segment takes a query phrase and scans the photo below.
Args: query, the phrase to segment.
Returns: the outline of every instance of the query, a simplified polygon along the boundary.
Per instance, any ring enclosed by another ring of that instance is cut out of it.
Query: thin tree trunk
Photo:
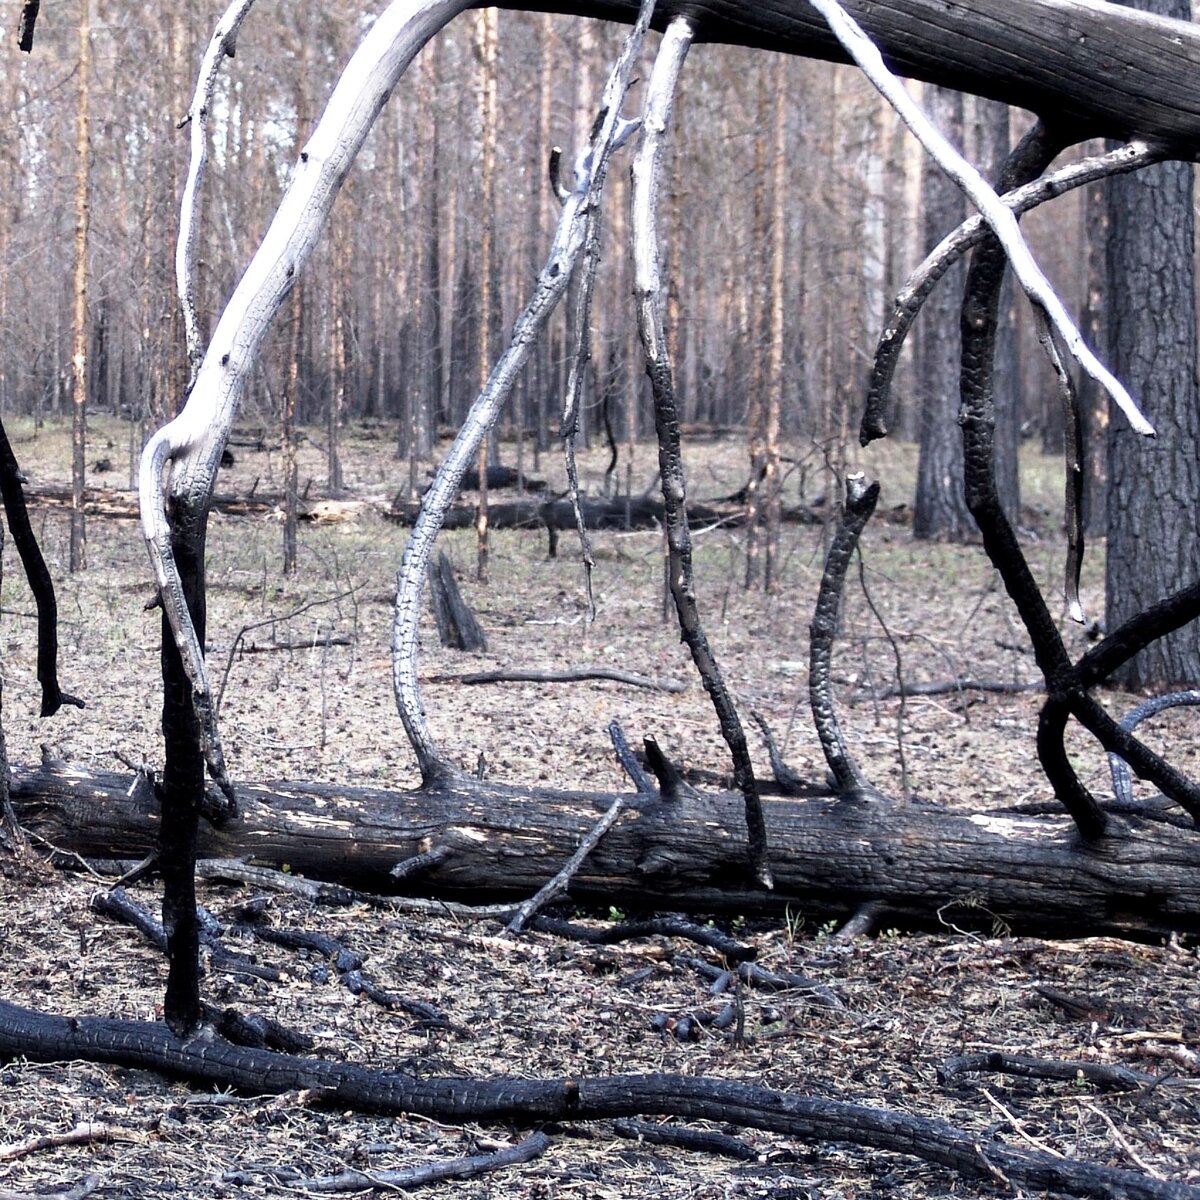
[[[962,538],[976,529],[966,505],[963,489],[963,455],[957,420],[959,404],[959,348],[958,317],[965,271],[961,263],[949,271],[925,305],[916,356],[920,410],[920,449],[913,529],[916,538]],[[927,159],[922,180],[923,238],[927,250],[932,248],[966,216],[965,201],[957,186],[932,161]],[[963,95],[934,85],[925,89],[928,114],[951,141],[961,145],[963,128]]]
[[[785,378],[784,365],[784,289],[787,248],[786,221],[787,114],[790,92],[787,86],[790,66],[787,59],[780,57],[775,62],[772,117],[772,185],[770,231],[769,308],[769,338],[766,401],[764,418],[765,450],[763,481],[765,525],[764,591],[773,592],[779,584],[781,508],[780,473],[780,432]]]
[[[491,371],[491,335],[493,320],[495,260],[495,170],[497,127],[496,101],[497,15],[494,8],[484,8],[476,16],[476,45],[480,65],[479,92],[481,163],[480,300],[477,376],[480,390],[486,385]],[[478,504],[476,522],[477,548],[477,577],[482,583],[488,580],[489,551],[487,470],[489,463],[489,449],[493,436],[490,432],[481,442],[478,455]]]
[[[79,83],[76,128],[75,218],[73,336],[72,506],[71,511],[69,563],[72,573],[86,568],[86,534],[83,504],[86,457],[86,412],[88,385],[88,332],[87,317],[90,147],[91,0],[80,0],[79,37]]]

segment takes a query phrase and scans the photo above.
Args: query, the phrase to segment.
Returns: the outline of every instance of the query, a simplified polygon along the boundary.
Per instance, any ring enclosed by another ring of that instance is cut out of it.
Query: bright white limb
[[[1152,437],[1155,431],[1122,384],[1104,367],[1090,350],[1028,248],[1015,217],[980,173],[951,145],[908,94],[898,78],[887,67],[878,49],[838,0],[811,0],[843,47],[890,104],[926,150],[973,203],[1004,248],[1015,275],[1032,302],[1044,311],[1067,349],[1085,371],[1105,389],[1137,433]]]
[[[194,380],[202,360],[203,348],[195,297],[195,250],[198,231],[200,193],[207,163],[209,116],[218,73],[224,56],[233,57],[237,34],[255,0],[233,0],[217,24],[203,57],[193,98],[186,119],[190,126],[190,163],[180,205],[180,224],[175,256],[177,290],[184,321],[189,367],[189,386]]]
[[[563,205],[549,255],[535,286],[534,294],[515,323],[510,343],[477,397],[424,498],[398,570],[392,641],[393,688],[397,709],[424,779],[430,780],[446,769],[429,729],[417,677],[417,660],[422,594],[430,556],[445,515],[459,489],[462,477],[496,420],[545,323],[563,297],[587,241],[592,208],[598,201],[593,173],[628,136],[627,124],[610,108],[590,147],[578,158],[572,190],[562,189]],[[632,62],[645,31],[653,4],[646,3],[610,74],[603,96],[623,98]],[[623,78],[626,84],[615,90],[613,80]]]
[[[194,708],[203,734],[208,771],[230,793],[202,651],[185,600],[171,546],[172,524],[167,515],[163,473],[168,471],[176,523],[183,514],[201,530],[212,492],[222,451],[269,325],[316,245],[341,185],[375,119],[405,69],[422,46],[453,17],[470,6],[470,0],[393,0],[365,35],[340,78],[318,124],[304,148],[277,213],[220,318],[185,405],[178,416],[154,434],[143,451],[138,479],[142,526],[165,610],[192,687]]]

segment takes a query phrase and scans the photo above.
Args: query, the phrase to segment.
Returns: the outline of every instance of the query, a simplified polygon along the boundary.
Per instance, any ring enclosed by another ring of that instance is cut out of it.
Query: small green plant
[[[621,922],[625,920],[626,915],[622,909],[614,906],[610,906],[608,911],[609,919],[615,923]]]

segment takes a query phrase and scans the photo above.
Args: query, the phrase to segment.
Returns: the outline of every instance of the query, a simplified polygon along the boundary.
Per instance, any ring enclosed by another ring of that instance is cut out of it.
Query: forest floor
[[[1154,946],[1107,937],[1047,942],[946,914],[940,933],[883,933],[843,945],[796,911],[780,922],[735,923],[731,932],[757,946],[762,964],[808,974],[835,991],[843,1007],[814,1005],[811,994],[747,991],[745,1044],[710,1029],[687,1041],[655,1028],[725,1005],[680,957],[692,949],[660,938],[599,949],[537,933],[502,941],[495,925],[352,909],[315,910],[294,899],[272,899],[274,925],[328,931],[365,958],[364,974],[389,993],[435,1005],[450,1022],[442,1028],[351,993],[315,958],[259,943],[240,947],[281,972],[278,983],[209,972],[207,998],[274,1017],[315,1037],[320,1054],[423,1075],[581,1075],[649,1070],[721,1076],[943,1118],[990,1138],[1200,1184],[1200,956],[1177,938]],[[424,637],[420,671],[432,730],[449,757],[501,781],[624,790],[606,730],[616,717],[635,746],[647,734],[686,767],[725,774],[729,764],[708,702],[662,603],[662,544],[658,533],[596,534],[596,621],[588,624],[578,548],[564,536],[558,559],[547,559],[543,534],[494,532],[489,585],[475,582],[473,533],[442,538],[489,639],[488,652],[463,657]],[[213,516],[209,540],[209,655],[234,779],[299,778],[402,788],[418,781],[392,702],[389,651],[393,582],[407,532],[381,516],[406,472],[384,434],[359,431],[344,446],[351,519],[302,527],[299,574],[281,576],[279,519]],[[950,806],[981,808],[1052,799],[1034,759],[1037,695],[963,693],[901,701],[873,698],[897,680],[923,681],[1036,679],[1028,642],[979,547],[915,543],[899,512],[869,528],[850,580],[835,670],[850,745],[877,786]],[[301,1097],[207,1097],[144,1073],[82,1064],[13,1064],[0,1069],[0,1187],[35,1193],[99,1173],[101,1196],[280,1196],[348,1166],[389,1171],[419,1159],[469,1154],[527,1131],[325,1113]],[[35,762],[41,752],[99,769],[160,760],[157,613],[143,611],[153,585],[134,521],[90,519],[87,572],[68,576],[66,513],[47,506],[32,513],[60,592],[63,686],[89,705],[38,722],[33,607],[10,550],[0,599],[5,731],[14,762]],[[913,1160],[748,1133],[755,1161],[739,1162],[624,1139],[600,1125],[561,1133],[536,1162],[473,1181],[439,1185],[447,1196],[530,1198],[810,1198],[995,1194]],[[697,531],[697,590],[711,640],[743,712],[756,708],[772,723],[791,767],[817,782],[825,773],[807,710],[807,629],[822,562],[823,526],[786,526],[780,589],[770,596],[743,590],[744,532]],[[164,964],[137,933],[91,915],[88,897],[107,882],[88,871],[0,877],[0,997],[61,1012],[151,1019],[160,1014]],[[938,1082],[946,1058],[979,1048],[1124,1065],[1174,1079],[1133,1093],[972,1074]],[[1031,454],[1025,464],[1025,549],[1049,596],[1056,594],[1063,558],[1058,493],[1061,465]],[[557,668],[611,665],[691,685],[678,695],[603,682],[470,686],[431,678],[499,667]],[[746,481],[741,446],[699,441],[687,459],[693,497],[729,495]],[[15,427],[16,453],[33,486],[64,480],[65,431]],[[1200,719],[1183,709],[1163,716],[1146,736],[1196,773]],[[220,490],[278,489],[279,455],[239,450]],[[883,517],[910,497],[913,451],[900,445],[863,465],[884,475]],[[27,1139],[69,1131],[80,1122],[105,1122],[116,1140],[38,1149]],[[245,887],[203,884],[202,901],[223,921],[254,895]],[[817,457],[788,479],[789,501],[815,501],[827,485]],[[1074,1018],[1045,1000],[1039,985],[1103,1000],[1099,1010]],[[1072,749],[1087,783],[1107,791],[1104,756],[1080,738]],[[1102,545],[1086,561],[1083,599],[1101,615]],[[119,461],[128,430],[98,421],[92,440]],[[653,482],[653,449],[637,447],[633,493]],[[585,481],[597,490],[607,453],[584,454]],[[310,445],[301,469],[322,490],[325,466]],[[558,488],[562,467],[548,454],[536,474]],[[1137,698],[1108,692],[1101,698],[1119,715]],[[1082,630],[1065,630],[1075,654],[1087,644]],[[153,883],[132,892],[154,910]],[[762,748],[752,736],[757,769],[769,773]]]

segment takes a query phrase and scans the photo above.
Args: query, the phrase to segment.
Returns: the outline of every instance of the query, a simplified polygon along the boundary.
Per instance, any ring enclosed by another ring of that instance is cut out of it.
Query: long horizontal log
[[[941,916],[959,925],[1004,921],[1012,927],[1058,934],[1105,931],[1145,934],[1200,931],[1200,834],[1161,822],[1113,818],[1114,836],[1084,846],[1065,816],[963,815],[932,805],[855,799],[765,798],[776,888],[771,894],[751,886],[744,872],[744,821],[739,794],[705,793],[671,802],[630,797],[626,814],[583,865],[570,890],[583,903],[697,911],[792,912],[814,919],[845,915],[870,902],[880,905],[885,922],[931,925]],[[243,817],[225,829],[204,831],[201,856],[245,858],[369,890],[392,891],[389,869],[419,853],[443,846],[448,853],[415,883],[425,894],[473,902],[529,896],[551,878],[614,799],[614,795],[508,787],[459,776],[408,792],[284,782],[239,786]],[[120,774],[69,766],[14,770],[13,805],[27,827],[62,849],[99,859],[138,857],[154,849],[159,817],[151,787]]]
[[[1139,137],[1179,144],[1180,157],[1192,157],[1200,148],[1200,32],[1195,25],[1093,0],[848,0],[845,6],[880,47],[892,68],[901,74],[1018,105],[1049,118],[1079,122],[1086,133],[1121,138]],[[658,0],[653,24],[662,30],[676,14],[689,16],[696,29],[696,40],[736,44],[843,62],[846,57],[817,12],[804,0]],[[501,8],[555,12],[632,22],[639,6],[636,0],[501,0]]]

